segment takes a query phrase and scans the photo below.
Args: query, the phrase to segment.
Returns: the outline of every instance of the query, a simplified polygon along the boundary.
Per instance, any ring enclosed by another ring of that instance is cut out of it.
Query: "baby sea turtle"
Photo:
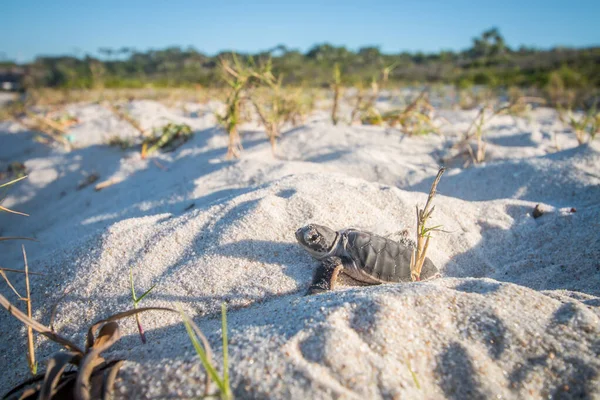
[[[307,294],[314,294],[333,289],[338,275],[342,272],[359,281],[370,284],[377,284],[395,282],[411,282],[410,266],[412,253],[415,246],[414,242],[407,238],[403,238],[399,242],[368,232],[351,229],[335,231],[325,226],[314,224],[310,224],[297,230],[295,235],[299,243],[314,258],[321,261]],[[430,259],[426,257],[421,273],[421,279],[431,278],[439,272]]]

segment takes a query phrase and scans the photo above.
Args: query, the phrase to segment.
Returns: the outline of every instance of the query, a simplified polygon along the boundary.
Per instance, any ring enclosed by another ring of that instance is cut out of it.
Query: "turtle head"
[[[313,257],[318,258],[328,253],[335,244],[337,236],[337,232],[325,226],[314,224],[309,224],[297,230],[295,234],[297,240],[303,248],[307,250]]]

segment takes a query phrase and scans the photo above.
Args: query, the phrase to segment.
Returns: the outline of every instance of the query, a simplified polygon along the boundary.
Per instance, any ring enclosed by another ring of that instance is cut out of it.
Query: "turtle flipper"
[[[338,276],[343,268],[342,260],[338,257],[329,257],[322,261],[322,264],[318,267],[314,276],[313,281],[306,295],[318,294],[333,289]]]

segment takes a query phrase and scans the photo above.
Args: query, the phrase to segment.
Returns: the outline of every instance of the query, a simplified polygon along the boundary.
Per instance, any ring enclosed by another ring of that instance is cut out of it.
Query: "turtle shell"
[[[364,275],[365,273],[368,277],[380,282],[406,282],[411,281],[410,261],[414,246],[409,240],[402,243],[368,232],[353,230],[349,230],[344,233],[344,245],[346,255],[352,259],[354,266]],[[438,271],[430,259],[426,258],[421,273],[421,278],[425,279],[436,274]],[[351,276],[353,275],[351,271],[346,270]],[[356,280],[361,277],[355,276]]]

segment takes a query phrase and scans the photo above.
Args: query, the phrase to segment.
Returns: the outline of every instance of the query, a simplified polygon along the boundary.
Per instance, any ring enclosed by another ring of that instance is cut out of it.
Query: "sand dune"
[[[57,310],[56,330],[81,342],[91,322],[132,307],[128,275],[131,267],[139,290],[158,285],[142,304],[149,306],[183,307],[205,331],[220,358],[220,304],[228,303],[232,385],[239,398],[600,398],[600,144],[579,145],[550,109],[535,109],[529,119],[498,117],[488,130],[488,161],[463,170],[459,163],[450,165],[440,184],[433,220],[448,232],[435,234],[428,255],[441,270],[442,278],[420,283],[359,287],[346,283],[332,293],[303,297],[318,264],[295,243],[294,230],[311,221],[337,228],[356,227],[387,235],[415,228],[414,205],[423,204],[441,158],[447,155],[475,114],[468,111],[442,111],[444,136],[405,137],[395,130],[364,126],[331,126],[326,113],[314,113],[304,125],[284,133],[275,159],[263,132],[255,124],[246,126],[244,153],[240,161],[223,161],[227,138],[215,125],[209,106],[187,105],[195,117],[147,100],[129,103],[129,110],[147,129],[171,121],[188,123],[196,132],[193,139],[174,152],[141,159],[137,150],[122,151],[105,145],[109,136],[136,137],[135,130],[99,105],[74,104],[68,108],[81,122],[70,130],[77,149],[68,153],[32,142],[32,134],[8,122],[0,125],[1,161],[24,161],[30,177],[11,190],[3,205],[32,214],[27,218],[0,213],[1,235],[37,237],[39,243],[26,243],[31,269],[47,275],[31,279],[35,317],[47,324],[53,304],[67,291]],[[191,397],[203,394],[203,371],[177,314],[155,312],[142,315],[149,342],[141,345],[133,318],[121,324],[125,336],[108,356],[127,358],[117,384],[120,397]],[[0,362],[7,370],[0,379],[1,393],[27,376],[24,331],[7,313],[0,313]],[[19,243],[3,244],[0,265],[17,269],[21,264]],[[119,182],[97,193],[92,186],[77,188],[91,173]],[[38,356],[42,359],[58,349],[38,337]],[[546,213],[536,220],[531,214],[536,204],[541,204]]]

